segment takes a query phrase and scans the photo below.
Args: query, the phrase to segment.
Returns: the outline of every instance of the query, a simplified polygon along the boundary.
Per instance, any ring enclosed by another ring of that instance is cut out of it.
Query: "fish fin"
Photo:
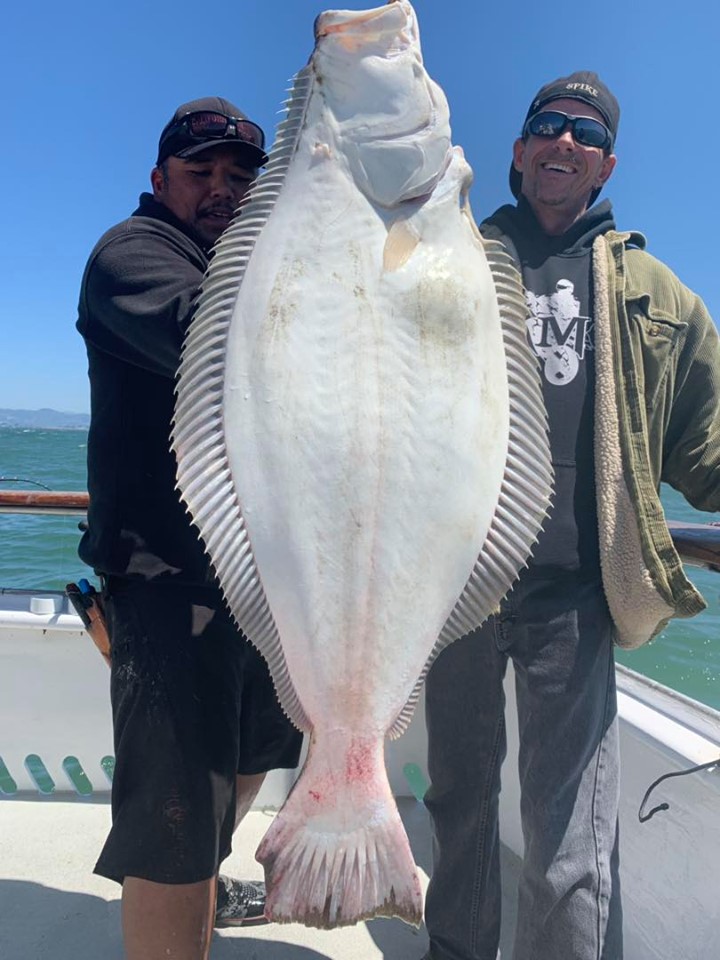
[[[474,237],[485,249],[487,242],[483,238],[480,232],[475,219],[473,215],[469,198],[469,193],[466,189],[461,195],[461,214],[466,217]]]
[[[242,507],[235,494],[225,442],[223,411],[224,371],[227,338],[235,303],[253,247],[279,195],[302,128],[312,85],[312,75],[307,67],[296,75],[284,120],[279,124],[276,139],[265,169],[239,207],[238,214],[218,242],[201,287],[196,311],[185,339],[178,377],[171,444],[177,459],[177,485],[203,541],[221,583],[224,596],[234,620],[267,661],[279,700],[288,717],[301,730],[311,728],[292,681],[256,565],[242,514]]]
[[[383,252],[383,269],[388,272],[395,271],[408,262],[420,241],[419,233],[404,217],[393,222],[388,232]]]
[[[499,499],[487,536],[467,584],[443,628],[412,693],[387,734],[394,739],[402,734],[411,720],[428,670],[440,652],[454,640],[471,632],[483,623],[507,593],[528,561],[551,503],[553,484],[553,473],[547,436],[547,418],[542,393],[538,362],[528,343],[526,321],[528,313],[521,278],[508,252],[501,243],[481,238],[494,280],[500,311],[508,377],[510,412],[509,445]],[[538,442],[538,436],[545,437],[546,442]]]
[[[419,927],[422,916],[421,889],[409,842],[388,782],[383,759],[382,740],[377,740],[373,748],[356,753],[338,748],[335,738],[323,748],[320,741],[312,741],[304,769],[288,799],[271,824],[255,855],[264,868],[267,889],[266,916],[277,923],[299,922],[310,927],[329,929],[380,916],[398,917]]]

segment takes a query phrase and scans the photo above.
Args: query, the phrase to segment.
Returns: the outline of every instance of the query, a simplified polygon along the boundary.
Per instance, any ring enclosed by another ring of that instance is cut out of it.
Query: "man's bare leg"
[[[237,775],[236,807],[235,830],[240,822],[249,811],[264,781],[266,774],[262,773],[255,775]]]
[[[215,878],[191,884],[161,884],[133,877],[126,877],[123,885],[122,906],[123,933],[127,960],[208,960],[215,910],[216,885]],[[265,778],[265,774],[253,775],[237,775],[236,827],[249,810]]]
[[[163,884],[127,876],[123,883],[122,906],[123,935],[127,960],[207,960],[213,927],[216,883],[215,878],[191,884]]]

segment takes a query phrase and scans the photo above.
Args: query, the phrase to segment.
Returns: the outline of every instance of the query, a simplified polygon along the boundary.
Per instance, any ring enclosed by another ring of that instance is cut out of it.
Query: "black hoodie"
[[[544,233],[524,196],[516,206],[503,206],[486,221],[511,238],[519,256],[530,315],[528,322],[529,339],[540,361],[543,393],[549,419],[551,452],[555,475],[555,491],[551,514],[535,548],[529,571],[530,576],[552,577],[565,572],[581,571],[583,578],[600,578],[593,447],[594,347],[591,250],[595,237],[615,228],[610,201],[604,201],[588,210],[563,236],[550,236]]]
[[[178,366],[183,339],[192,315],[194,300],[208,263],[208,253],[197,236],[151,195],[143,194],[133,215],[107,232],[92,251],[82,280],[77,327],[86,341],[91,392],[91,421],[88,443],[89,528],[82,538],[79,551],[81,559],[100,573],[154,581],[202,585],[214,582],[204,550],[175,489],[176,462],[169,445],[174,403],[174,378]]]

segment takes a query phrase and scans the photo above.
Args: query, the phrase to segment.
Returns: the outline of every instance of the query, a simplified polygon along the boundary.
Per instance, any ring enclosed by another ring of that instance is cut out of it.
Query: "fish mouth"
[[[315,41],[335,35],[342,42],[374,42],[385,38],[397,36],[407,44],[417,42],[418,34],[416,20],[411,5],[405,0],[391,0],[383,6],[363,11],[331,10],[320,14],[315,21]]]

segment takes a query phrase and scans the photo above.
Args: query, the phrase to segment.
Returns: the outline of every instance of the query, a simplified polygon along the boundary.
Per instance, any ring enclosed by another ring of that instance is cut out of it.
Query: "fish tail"
[[[422,916],[422,901],[420,885],[409,842],[387,780],[379,744],[377,763],[367,764],[368,753],[364,753],[362,775],[353,782],[347,771],[358,771],[350,751],[342,772],[336,764],[312,763],[312,756],[286,803],[273,822],[255,856],[264,867],[267,888],[266,915],[275,922],[297,922],[316,928],[334,928],[378,916],[397,917],[418,926]]]

